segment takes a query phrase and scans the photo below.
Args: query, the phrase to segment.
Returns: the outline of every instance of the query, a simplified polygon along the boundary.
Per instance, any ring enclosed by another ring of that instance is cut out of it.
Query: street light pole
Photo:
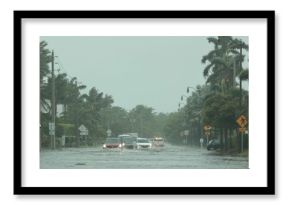
[[[199,86],[194,87],[188,86],[187,89],[187,93],[189,93],[189,90],[192,89],[197,93],[197,99],[198,107],[197,107],[199,110],[197,117],[199,118],[197,118],[198,122],[198,126],[196,127],[198,127],[197,132],[198,130],[198,136],[201,137],[202,135],[201,131],[202,133],[201,117],[201,107],[202,109],[201,104],[201,87]]]
[[[183,97],[188,98],[187,96],[183,95],[181,97],[181,101],[183,101]]]
[[[194,87],[188,86],[187,89],[187,93],[189,93],[189,89],[191,88],[192,89],[196,89]]]
[[[179,103],[178,106],[180,110],[180,106],[183,104],[184,106],[184,103]]]
[[[235,85],[236,71],[236,61],[234,56],[233,58],[233,87],[234,89],[236,85]]]
[[[51,102],[52,110],[52,122],[53,126],[52,126],[54,129],[52,132],[52,139],[53,137],[52,144],[52,148],[55,149],[56,141],[55,136],[55,114],[56,116],[55,109],[55,83],[54,66],[54,50],[52,50],[52,59],[51,63],[52,71],[52,98]]]
[[[141,134],[140,132],[142,138],[143,136],[144,138],[143,134],[143,117],[141,117],[140,120],[140,130]]]
[[[129,121],[131,126],[131,134],[133,131],[133,123],[131,119],[129,117]]]
[[[240,77],[240,98],[239,103],[240,109],[241,111],[242,101],[242,81]],[[243,69],[242,64],[242,60],[239,61],[239,66],[241,72]],[[242,58],[242,47],[240,47],[240,55]]]

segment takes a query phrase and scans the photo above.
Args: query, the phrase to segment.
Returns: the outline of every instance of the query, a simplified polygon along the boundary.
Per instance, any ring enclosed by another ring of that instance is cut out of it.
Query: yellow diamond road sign
[[[205,131],[207,131],[211,129],[211,126],[209,125],[205,125],[204,128]]]
[[[246,117],[243,115],[242,115],[235,121],[239,124],[240,128],[241,126],[242,128],[246,126],[248,122],[247,121]]]

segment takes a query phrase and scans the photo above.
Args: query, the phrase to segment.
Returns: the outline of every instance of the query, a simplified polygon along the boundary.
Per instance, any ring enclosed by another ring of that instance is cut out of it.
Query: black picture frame
[[[275,104],[275,11],[14,11],[14,194],[17,195],[77,195],[165,195],[261,195],[271,195],[275,194]],[[21,119],[22,115],[22,78],[22,55],[21,51],[22,47],[22,19],[33,19],[35,18],[39,19],[74,18],[79,18],[83,19],[90,18],[140,18],[144,19],[149,18],[176,18],[181,19],[190,18],[221,19],[266,19],[267,23],[267,80],[268,84],[267,91],[267,182],[267,187],[24,187],[22,184],[22,167],[23,163],[22,158],[22,123]]]

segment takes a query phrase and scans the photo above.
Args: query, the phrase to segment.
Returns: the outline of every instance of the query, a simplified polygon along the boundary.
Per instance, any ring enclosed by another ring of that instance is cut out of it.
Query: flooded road
[[[204,148],[202,149],[198,147],[175,146],[166,144],[166,146],[161,148],[154,148],[147,150],[134,150],[126,149],[122,150],[114,149],[105,150],[101,147],[79,148],[65,148],[53,151],[50,150],[40,151],[40,168],[45,169],[248,169],[248,158],[239,156],[221,155],[214,151],[208,151]]]

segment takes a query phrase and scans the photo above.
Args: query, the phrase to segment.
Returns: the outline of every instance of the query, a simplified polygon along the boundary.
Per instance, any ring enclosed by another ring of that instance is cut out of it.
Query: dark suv
[[[213,140],[210,140],[207,146],[207,150],[216,150],[221,148],[221,146],[220,142],[216,139],[211,139]]]
[[[136,144],[136,138],[134,137],[128,136],[126,136],[122,138],[123,146],[124,148],[131,149],[136,149],[137,145]]]

